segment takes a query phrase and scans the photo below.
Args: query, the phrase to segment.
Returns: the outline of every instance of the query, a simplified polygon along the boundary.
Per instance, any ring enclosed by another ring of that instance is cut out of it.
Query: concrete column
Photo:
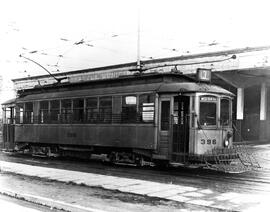
[[[269,135],[268,130],[269,126],[267,119],[267,90],[266,83],[262,83],[261,88],[261,93],[260,98],[261,96],[260,103],[260,127],[259,140],[263,141],[268,140],[269,140]]]
[[[237,112],[236,117],[237,115],[236,119],[239,120],[243,120],[244,110],[244,89],[242,88],[237,88]]]
[[[266,115],[267,111],[267,90],[266,85],[264,82],[261,86],[261,92],[260,107],[260,120],[262,121],[266,120],[267,114]]]
[[[236,128],[234,134],[234,142],[241,142],[242,140],[242,124],[244,113],[244,89],[242,88],[237,88],[237,97],[236,114],[236,120],[235,124]]]

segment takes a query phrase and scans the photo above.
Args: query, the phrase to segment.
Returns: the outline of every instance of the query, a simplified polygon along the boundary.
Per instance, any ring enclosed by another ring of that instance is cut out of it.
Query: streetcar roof
[[[16,98],[11,98],[13,99],[10,99],[2,103],[2,105],[6,107],[13,106],[16,102]]]
[[[30,94],[23,97],[17,98],[17,102],[31,101],[38,100],[55,99],[72,98],[76,98],[92,96],[118,95],[116,94],[122,95],[136,93],[145,93],[149,92],[164,93],[184,93],[203,92],[221,94],[232,96],[234,95],[232,93],[220,87],[213,85],[203,83],[185,82],[163,83],[158,83],[144,84],[125,86],[98,88],[87,89],[75,90],[64,91],[52,92],[46,92],[35,94]]]
[[[67,98],[75,98],[80,97],[108,95],[123,94],[150,92],[154,92],[156,90],[160,87],[161,83],[154,83],[156,84],[151,84],[135,85],[120,87],[115,87],[95,88],[91,89],[73,90],[69,91],[51,92],[47,92],[36,94],[30,94],[21,98],[19,98],[17,102],[21,101],[38,100],[46,99]]]
[[[212,93],[221,94],[232,96],[234,96],[234,94],[228,91],[227,90],[215,85],[203,83],[184,82],[182,83],[166,83],[162,84],[158,90],[159,93],[176,93],[174,92],[183,93],[204,92]]]

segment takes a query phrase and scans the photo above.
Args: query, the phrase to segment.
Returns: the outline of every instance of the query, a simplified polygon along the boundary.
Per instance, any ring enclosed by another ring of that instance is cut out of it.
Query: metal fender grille
[[[206,154],[204,157],[204,161],[206,165],[206,167],[213,170],[220,171],[228,173],[240,173],[253,170],[257,170],[261,168],[261,167],[252,151],[245,145],[234,145],[233,147],[226,149],[225,148],[219,149],[214,149]]]

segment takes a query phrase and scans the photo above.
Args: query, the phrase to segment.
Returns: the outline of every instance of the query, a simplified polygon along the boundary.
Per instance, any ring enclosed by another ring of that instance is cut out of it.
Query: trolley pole
[[[61,83],[62,80],[67,79],[67,77],[56,78],[52,73],[43,66],[37,62],[31,59],[20,54],[19,57],[21,57],[34,63],[40,67],[44,70],[53,78],[58,82],[56,83]]]

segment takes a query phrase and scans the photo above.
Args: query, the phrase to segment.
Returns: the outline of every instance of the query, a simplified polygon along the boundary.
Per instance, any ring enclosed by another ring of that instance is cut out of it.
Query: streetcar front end
[[[250,151],[247,146],[243,144],[239,145],[234,144],[233,140],[234,138],[234,133],[232,119],[232,104],[233,96],[222,93],[205,93],[197,92],[194,96],[195,102],[193,110],[191,112],[191,119],[190,138],[190,150],[189,162],[201,162],[207,168],[230,173],[240,173],[260,167],[255,158]]]

